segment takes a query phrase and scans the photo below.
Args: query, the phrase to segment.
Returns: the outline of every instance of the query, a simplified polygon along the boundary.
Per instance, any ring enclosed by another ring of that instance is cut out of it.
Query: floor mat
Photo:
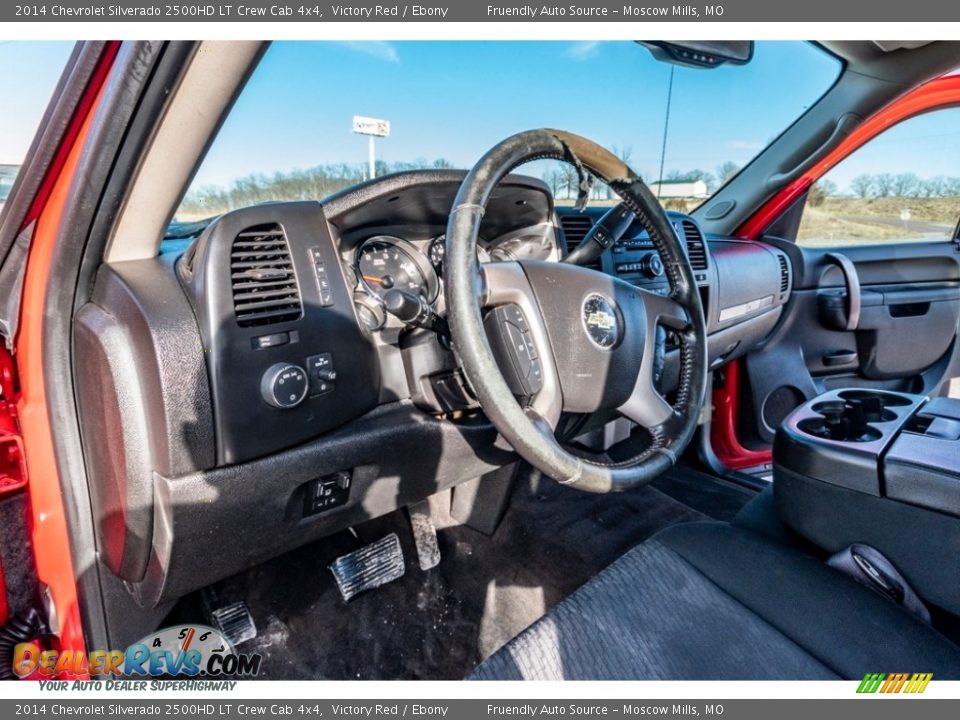
[[[438,516],[438,539],[443,558],[439,566],[426,572],[420,570],[406,513],[396,512],[358,527],[355,534],[345,532],[304,547],[217,584],[217,595],[227,601],[246,600],[260,632],[256,639],[243,644],[241,651],[263,653],[261,677],[279,679],[458,679],[628,549],[670,524],[706,518],[702,513],[650,486],[617,495],[593,495],[570,489],[532,473],[516,483],[510,508],[493,538]],[[407,567],[404,577],[344,604],[327,567],[333,559],[392,532],[400,536]],[[201,621],[198,597],[183,600],[170,620]],[[666,489],[674,491],[686,488],[689,477]]]
[[[715,519],[730,522],[743,507],[758,495],[758,491],[716,476],[705,473],[685,465],[679,465],[673,470],[654,481],[651,485],[690,507],[706,514]]]

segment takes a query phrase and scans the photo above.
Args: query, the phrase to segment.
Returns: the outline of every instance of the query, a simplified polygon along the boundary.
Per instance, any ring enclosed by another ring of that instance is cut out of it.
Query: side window
[[[50,42],[5,41],[0,43],[0,97],[7,101],[4,111],[0,113],[0,211],[6,201],[18,172],[23,162],[73,45],[72,43]]]
[[[947,241],[953,238],[960,215],[960,106],[933,111],[907,119],[883,132],[850,155],[819,180],[810,190],[797,238],[798,245],[826,247],[913,242]]]

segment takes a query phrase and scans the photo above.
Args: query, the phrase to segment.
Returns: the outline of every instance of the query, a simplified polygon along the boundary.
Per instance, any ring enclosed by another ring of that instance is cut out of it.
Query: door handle
[[[847,317],[845,330],[850,331],[856,330],[859,324],[861,311],[861,289],[858,275],[854,264],[847,256],[840,253],[828,253],[824,256],[827,261],[838,266],[843,274],[847,292]]]
[[[826,354],[822,357],[823,366],[828,367],[836,367],[850,365],[857,362],[858,356],[855,351],[837,351]]]

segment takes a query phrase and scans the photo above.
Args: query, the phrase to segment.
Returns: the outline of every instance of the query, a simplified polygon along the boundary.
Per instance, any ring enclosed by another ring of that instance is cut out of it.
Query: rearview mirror
[[[747,64],[752,59],[754,50],[754,41],[636,41],[649,50],[660,61],[696,68],[714,68],[727,63],[738,65]]]

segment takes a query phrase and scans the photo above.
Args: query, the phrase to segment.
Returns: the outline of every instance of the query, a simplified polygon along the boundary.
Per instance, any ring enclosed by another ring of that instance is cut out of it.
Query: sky
[[[631,148],[631,165],[649,180],[658,172],[671,65],[655,61],[646,49],[631,42],[414,42],[276,43],[271,47],[232,111],[193,185],[227,185],[233,178],[255,172],[285,171],[323,163],[365,163],[368,139],[351,133],[351,119],[356,114],[391,120],[392,136],[376,142],[378,158],[391,162],[443,157],[458,167],[469,167],[492,145],[513,133],[537,127],[557,127],[579,133],[609,147]],[[675,68],[665,171],[701,169],[712,172],[726,160],[744,164],[781,132],[832,84],[838,71],[836,63],[808,45],[799,43],[760,43],[752,64],[708,70]]]
[[[518,131],[539,127],[558,127],[581,134],[609,147],[630,148],[629,163],[648,180],[655,180],[659,170],[671,66],[655,60],[645,48],[629,42],[438,42],[279,42],[272,45],[237,102],[198,173],[193,186],[228,185],[239,176],[307,168],[326,163],[366,163],[368,139],[351,133],[351,119],[356,114],[388,119],[392,125],[391,137],[376,141],[378,158],[391,162],[445,158],[458,167],[469,167],[494,143]],[[751,64],[704,70],[675,67],[664,172],[699,169],[713,173],[726,161],[744,165],[824,93],[837,77],[838,63],[813,47],[801,42],[758,42]],[[0,42],[0,83],[7,110],[0,114],[0,164],[21,162],[69,51],[70,43]],[[842,189],[860,172],[914,172],[923,177],[960,174],[960,111],[943,111],[900,126],[875,142],[876,151],[863,151],[833,170],[830,176]]]
[[[854,152],[826,174],[825,178],[835,182],[842,191],[846,191],[851,180],[861,174],[889,173],[893,174],[912,173],[924,180],[939,176],[960,177],[960,107],[950,107],[910,118],[894,126]]]
[[[62,70],[73,47],[73,43],[0,41],[0,94],[2,110],[0,114],[0,164],[21,165]]]

